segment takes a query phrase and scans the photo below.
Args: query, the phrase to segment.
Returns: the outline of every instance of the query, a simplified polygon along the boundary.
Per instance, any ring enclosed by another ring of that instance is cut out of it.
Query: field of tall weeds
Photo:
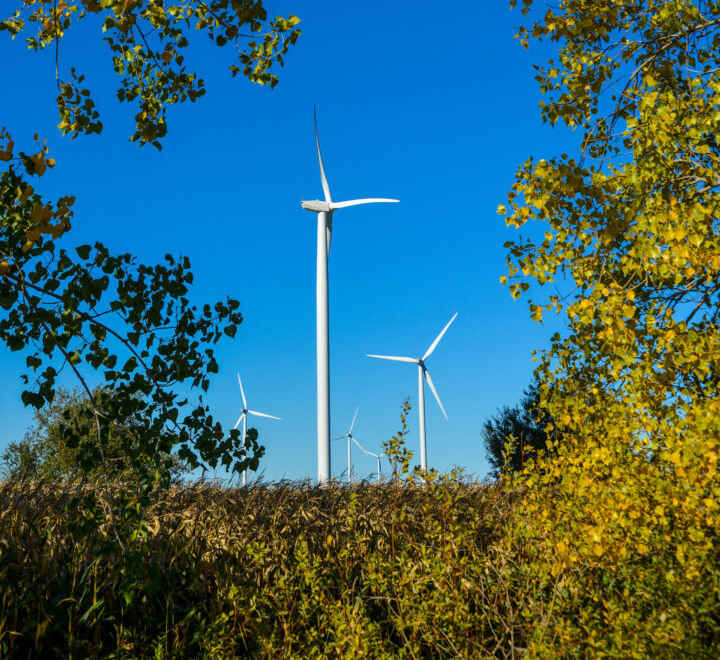
[[[586,522],[593,505],[563,509],[564,486],[559,482],[543,491],[526,489],[519,479],[477,484],[455,475],[396,474],[382,484],[257,483],[241,489],[204,481],[156,491],[145,503],[129,497],[126,483],[0,482],[0,658],[194,658],[705,658],[720,657],[720,548],[713,518],[704,521],[707,542],[692,556],[677,553],[691,547],[679,526],[675,539],[659,526],[638,550],[628,536],[624,555],[569,554],[574,543],[580,549],[589,542],[582,530],[556,538],[560,526]]]
[[[317,657],[518,657],[523,648],[522,616],[505,576],[507,559],[497,547],[498,531],[511,508],[508,498],[498,487],[446,480],[417,484],[399,481],[318,488],[306,483],[259,484],[249,488],[227,488],[210,482],[185,485],[157,494],[144,516],[144,524],[122,535],[123,513],[114,511],[112,486],[85,487],[107,515],[87,533],[84,508],[74,506],[79,488],[68,483],[3,483],[0,487],[0,649],[3,658],[52,657],[154,658]]]

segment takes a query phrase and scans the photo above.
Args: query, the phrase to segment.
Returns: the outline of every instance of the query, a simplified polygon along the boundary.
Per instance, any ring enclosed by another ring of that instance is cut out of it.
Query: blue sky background
[[[103,116],[104,134],[72,141],[59,135],[52,53],[29,53],[22,42],[0,38],[5,83],[0,98],[0,124],[8,127],[18,145],[28,145],[35,131],[46,137],[58,165],[38,189],[50,199],[64,193],[77,196],[76,215],[67,246],[102,240],[113,252],[132,251],[145,263],[159,262],[165,253],[189,255],[195,275],[194,299],[201,303],[230,296],[239,299],[245,319],[236,337],[218,345],[220,368],[207,398],[217,418],[232,427],[241,404],[235,372],[240,371],[251,408],[283,417],[255,423],[267,453],[261,464],[265,479],[316,476],[315,325],[315,215],[302,210],[299,201],[322,196],[313,136],[312,113],[316,104],[325,165],[334,199],[376,196],[400,198],[401,204],[354,207],[335,214],[330,266],[331,422],[334,436],[346,432],[356,406],[360,408],[354,434],[372,452],[398,430],[400,407],[405,395],[416,405],[417,382],[415,366],[369,359],[367,353],[420,356],[456,310],[458,317],[427,364],[450,419],[446,421],[427,389],[428,464],[443,471],[459,465],[480,478],[488,472],[480,432],[483,423],[499,406],[516,403],[532,377],[531,350],[543,348],[562,323],[549,317],[542,326],[530,320],[525,300],[514,302],[498,279],[506,272],[504,242],[518,235],[494,212],[512,184],[516,168],[528,157],[545,158],[573,149],[574,134],[541,123],[532,65],[552,57],[550,44],[524,51],[513,35],[523,17],[504,2],[393,2],[299,2],[266,0],[270,14],[299,14],[303,35],[287,57],[275,91],[229,76],[232,53],[218,48],[200,34],[186,52],[186,64],[205,77],[208,93],[196,103],[169,109],[169,133],[162,152],[128,143],[136,110],[115,100],[116,81],[109,52],[98,41],[94,26],[72,28],[62,46],[61,67],[83,70]],[[25,357],[1,349],[0,448],[21,437],[33,418],[19,401]],[[345,445],[334,443],[332,465],[335,476],[346,470]],[[411,414],[409,444],[419,461],[417,408]],[[366,476],[375,470],[374,460],[355,453],[356,472]]]

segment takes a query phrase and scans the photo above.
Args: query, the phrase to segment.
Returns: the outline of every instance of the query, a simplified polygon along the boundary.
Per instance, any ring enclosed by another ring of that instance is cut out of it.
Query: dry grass
[[[122,549],[114,535],[122,519],[112,487],[86,487],[83,492],[94,494],[107,515],[92,533],[83,530],[85,509],[71,507],[78,487],[65,483],[0,484],[0,577],[6,586],[0,605],[0,648],[3,656],[89,657],[321,657],[331,648],[337,657],[356,657],[359,652],[387,658],[402,649],[416,649],[410,657],[453,657],[461,650],[471,658],[486,646],[500,648],[515,625],[485,625],[490,608],[503,613],[508,609],[497,592],[496,570],[482,572],[488,550],[497,536],[498,521],[507,515],[507,500],[492,486],[448,482],[422,486],[394,482],[318,488],[306,483],[258,484],[251,488],[227,488],[207,482],[177,487],[157,495],[145,513],[147,533],[136,538],[125,536]]]

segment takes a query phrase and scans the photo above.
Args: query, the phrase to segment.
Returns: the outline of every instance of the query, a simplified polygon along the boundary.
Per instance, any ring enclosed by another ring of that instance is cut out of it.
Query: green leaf
[[[81,259],[87,260],[89,256],[92,249],[90,245],[83,245],[76,248],[76,252]]]

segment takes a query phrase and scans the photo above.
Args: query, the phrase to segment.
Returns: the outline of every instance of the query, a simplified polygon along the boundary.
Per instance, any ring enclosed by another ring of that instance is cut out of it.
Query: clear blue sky
[[[169,133],[162,152],[128,143],[134,110],[114,100],[116,84],[109,54],[91,31],[70,30],[60,64],[84,70],[106,124],[103,135],[69,140],[58,135],[52,54],[36,54],[1,35],[0,60],[5,63],[0,119],[19,143],[29,143],[34,132],[47,137],[58,167],[42,181],[41,192],[50,197],[71,193],[77,197],[75,225],[66,239],[68,247],[100,239],[114,252],[132,251],[145,263],[160,261],[166,252],[189,255],[194,268],[196,301],[237,297],[245,319],[236,337],[219,345],[220,370],[207,397],[216,417],[232,427],[241,404],[235,372],[241,373],[251,407],[283,418],[255,423],[267,452],[261,466],[267,480],[316,475],[315,330],[315,215],[302,210],[299,200],[322,197],[313,137],[312,112],[316,104],[326,169],[334,199],[376,196],[399,198],[401,204],[362,206],[336,213],[330,259],[331,421],[333,436],[345,433],[356,407],[360,407],[354,434],[372,452],[398,430],[400,407],[405,395],[417,402],[416,370],[412,365],[372,360],[366,353],[420,356],[456,310],[460,314],[427,364],[450,419],[446,421],[427,390],[428,464],[443,471],[459,465],[481,478],[488,470],[480,434],[481,425],[499,406],[517,403],[532,374],[531,350],[543,348],[560,323],[549,319],[542,327],[529,319],[526,302],[514,302],[498,280],[505,272],[504,242],[518,235],[494,212],[512,184],[517,166],[530,156],[547,158],[573,148],[575,135],[541,124],[532,64],[550,57],[549,45],[526,53],[512,35],[523,16],[504,2],[355,1],[302,3],[266,0],[270,14],[299,14],[303,36],[287,57],[280,84],[272,91],[229,76],[230,53],[197,38],[185,59],[206,78],[208,94],[195,104],[169,109]],[[0,348],[0,448],[22,436],[32,417],[19,401],[24,357]],[[345,445],[334,443],[332,465],[335,476],[346,470]],[[409,445],[419,461],[417,408],[410,415]],[[364,476],[374,471],[374,462],[355,452],[356,470]]]

